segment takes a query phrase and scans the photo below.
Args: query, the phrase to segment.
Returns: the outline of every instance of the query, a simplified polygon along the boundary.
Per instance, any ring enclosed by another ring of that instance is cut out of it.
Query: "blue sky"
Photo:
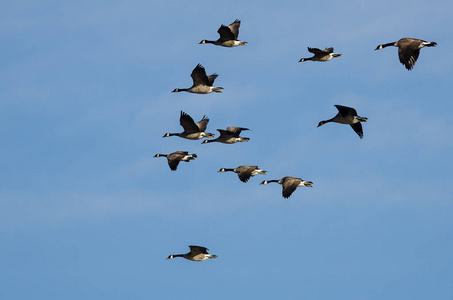
[[[447,1],[385,1],[370,3],[356,1],[298,2],[233,1],[221,3],[202,1],[76,1],[20,1],[0,5],[0,31],[2,64],[0,87],[0,167],[1,299],[9,299],[243,299],[452,299],[453,220],[451,92],[453,63],[448,58],[453,45],[451,34],[453,4]],[[208,132],[234,125],[252,129],[243,133],[251,141],[233,145],[205,144],[176,137],[161,138],[167,132],[180,132],[179,117],[181,109],[198,121],[204,115],[209,116]],[[376,45],[395,41],[404,36],[438,42],[438,47],[422,49],[414,69],[409,72],[399,62],[394,46],[375,52]],[[197,95],[170,92],[175,88],[191,87],[190,71],[200,62],[209,74],[218,73],[216,85],[224,88],[223,94]],[[315,125],[336,115],[335,103],[355,107],[360,115],[368,118],[361,141],[349,126],[337,124]],[[239,38],[249,43],[247,47],[226,48],[197,44],[203,39],[217,39],[217,28],[238,18],[242,21]],[[290,175],[313,181],[314,188],[298,188],[289,199],[283,199],[278,184],[258,185],[263,179],[277,179]],[[206,246],[219,258],[199,263],[180,259],[164,260],[170,254],[186,253],[191,244]],[[168,153],[183,149],[199,155],[196,161],[181,164],[176,172],[171,172],[164,158],[152,158],[157,153]],[[268,171],[268,175],[257,175],[244,185],[233,173],[216,173],[221,167],[233,168],[243,164],[257,165]],[[343,56],[326,63],[297,62],[308,55],[307,47],[332,47]]]

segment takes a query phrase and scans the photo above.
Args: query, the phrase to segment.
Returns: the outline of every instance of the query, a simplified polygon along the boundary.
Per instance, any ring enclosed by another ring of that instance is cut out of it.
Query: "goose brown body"
[[[195,154],[190,154],[186,151],[177,151],[166,155],[168,154],[157,154],[153,157],[166,157],[170,168],[172,171],[176,171],[180,161],[190,162],[188,161],[193,160],[198,156]]]
[[[298,187],[305,186],[309,187],[313,187],[313,182],[304,180],[300,178],[288,176],[286,176],[278,180],[266,180],[260,183],[262,185],[267,184],[273,182],[275,182],[282,185],[282,196],[285,198],[289,198],[296,189]]]
[[[260,169],[258,166],[242,165],[232,169],[227,168],[223,168],[218,171],[219,172],[228,172],[228,171],[237,173],[240,180],[245,183],[253,176],[260,174],[262,174],[267,175],[266,171]]]
[[[420,39],[410,38],[403,38],[395,42],[378,45],[375,50],[380,50],[384,48],[389,46],[393,46],[398,47],[398,55],[400,62],[404,65],[407,70],[412,70],[418,58],[420,53],[420,49],[424,47],[434,47],[438,44],[435,42],[428,42]]]
[[[213,258],[217,258],[217,256],[215,255],[210,254],[206,251],[210,249],[207,249],[206,247],[190,245],[189,248],[190,248],[190,252],[183,254],[172,254],[167,257],[167,260],[172,259],[176,257],[182,257],[189,260],[194,261],[202,261]]]
[[[358,134],[361,139],[363,138],[363,131],[362,126],[360,122],[366,122],[368,118],[364,117],[357,116],[357,111],[353,108],[345,106],[339,105],[335,105],[339,112],[336,116],[328,120],[320,121],[317,127],[319,127],[327,123],[332,122],[343,124],[347,124],[351,126],[354,131]]]
[[[201,64],[198,64],[191,73],[191,77],[193,81],[192,87],[188,88],[182,88],[184,89],[176,88],[171,92],[181,92],[183,91],[191,93],[202,94],[208,94],[214,92],[222,93],[222,87],[213,87],[214,81],[219,76],[215,73],[207,77],[205,69]]]
[[[213,44],[218,46],[229,47],[234,47],[242,45],[243,46],[247,46],[247,42],[242,41],[238,40],[239,30],[240,25],[241,21],[237,19],[235,21],[227,26],[226,26],[222,24],[220,28],[219,28],[217,32],[218,32],[220,36],[218,40],[214,41],[208,40],[203,40],[198,44],[206,44],[208,43]]]
[[[318,48],[312,48],[308,47],[309,52],[314,54],[314,56],[309,58],[302,58],[298,61],[300,62],[309,61],[309,60],[314,61],[318,61],[323,62],[328,61],[336,57],[338,57],[342,56],[342,54],[334,53],[334,48],[332,47],[322,50]]]
[[[183,127],[184,131],[180,133],[167,133],[162,137],[177,136],[187,139],[193,140],[197,140],[203,138],[214,138],[214,135],[211,133],[205,132],[209,119],[204,115],[199,122],[195,123],[193,119],[188,114],[181,111],[180,120],[180,125]]]
[[[241,132],[245,130],[249,130],[248,128],[236,127],[227,127],[226,130],[221,129],[217,129],[218,132],[219,130],[220,135],[218,138],[210,140],[205,140],[201,143],[221,142],[219,143],[231,144],[239,142],[246,142],[250,139],[246,137],[241,137],[239,136]]]

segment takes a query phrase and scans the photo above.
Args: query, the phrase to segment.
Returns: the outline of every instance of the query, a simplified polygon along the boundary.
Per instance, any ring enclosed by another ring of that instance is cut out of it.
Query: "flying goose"
[[[191,74],[192,80],[193,78],[193,83],[192,87],[184,89],[176,88],[171,92],[179,92],[184,91],[192,93],[203,94],[208,94],[213,92],[217,92],[221,93],[222,87],[213,87],[214,80],[219,76],[215,73],[209,76],[206,75],[205,68],[199,63],[194,69]]]
[[[187,151],[177,151],[170,154],[157,154],[153,157],[166,157],[168,161],[168,164],[171,170],[174,171],[176,170],[180,161],[190,162],[188,161],[193,160],[198,156],[195,154],[190,154],[189,155]]]
[[[249,180],[251,176],[254,176],[258,174],[262,174],[267,175],[266,171],[265,171],[261,169],[260,170],[258,166],[242,165],[238,167],[233,169],[226,168],[222,168],[217,172],[227,172],[229,171],[237,173],[240,180],[245,183]]]
[[[219,33],[220,37],[218,40],[214,41],[207,40],[203,40],[198,44],[203,44],[210,43],[216,45],[227,47],[235,47],[240,45],[247,46],[247,42],[241,41],[237,39],[238,37],[240,24],[240,20],[236,19],[234,22],[227,26],[226,26],[222,24],[220,28],[219,28],[217,32]]]
[[[167,133],[162,137],[177,136],[183,138],[192,140],[196,140],[207,137],[214,138],[214,134],[205,132],[209,119],[205,115],[199,122],[195,123],[194,120],[186,113],[181,110],[180,119],[180,125],[183,127],[184,131],[180,133]]]
[[[317,127],[319,127],[329,122],[334,122],[342,124],[349,124],[352,128],[359,136],[362,140],[363,136],[363,131],[362,126],[360,122],[366,122],[368,118],[358,116],[356,110],[353,108],[340,105],[335,105],[339,112],[336,116],[328,120],[320,121]]]
[[[300,62],[309,61],[307,60],[316,61],[322,61],[320,62],[328,61],[334,58],[335,57],[341,57],[341,54],[334,53],[334,48],[332,47],[322,50],[318,48],[312,48],[308,47],[309,52],[314,54],[314,56],[309,58],[302,58],[298,61]]]
[[[246,142],[250,139],[246,137],[240,137],[239,134],[244,130],[249,130],[248,128],[236,127],[227,127],[226,130],[221,129],[217,129],[218,132],[219,130],[220,135],[218,138],[210,140],[205,140],[201,143],[204,144],[204,143],[219,142],[229,144],[231,144],[239,142]]]
[[[275,182],[282,185],[282,194],[284,198],[289,198],[291,195],[296,189],[298,187],[302,186],[313,187],[313,183],[310,181],[306,181],[299,178],[287,176],[284,177],[278,180],[266,180],[260,183],[261,185],[268,184],[268,183]]]
[[[168,256],[167,259],[172,259],[176,257],[182,257],[189,260],[194,261],[203,261],[212,258],[217,258],[217,256],[215,255],[209,254],[207,251],[208,249],[204,247],[191,245],[188,247],[190,248],[190,252],[185,254],[173,254]]]
[[[435,42],[428,42],[420,39],[410,38],[403,38],[395,42],[384,44],[378,45],[375,51],[380,50],[384,48],[389,46],[393,46],[398,47],[398,53],[400,62],[404,65],[407,70],[412,70],[417,60],[420,53],[420,49],[424,47],[434,47],[438,44]]]

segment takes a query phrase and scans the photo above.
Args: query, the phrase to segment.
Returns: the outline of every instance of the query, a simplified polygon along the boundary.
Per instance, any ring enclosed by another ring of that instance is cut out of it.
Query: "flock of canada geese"
[[[213,134],[206,131],[209,119],[205,116],[197,123],[186,113],[181,111],[180,118],[180,124],[184,131],[180,133],[166,133],[163,137],[177,136],[191,140],[198,140],[206,138],[202,143],[218,142],[228,144],[247,142],[249,138],[239,136],[242,132],[250,129],[241,127],[228,127],[224,129],[216,129],[220,134],[216,139]],[[412,38],[403,38],[395,42],[377,45],[376,51],[391,46],[397,47],[399,59],[407,70],[412,70],[419,56],[421,47],[435,47],[438,43]],[[214,86],[214,82],[218,75],[214,74],[207,76],[205,68],[199,63],[190,74],[194,84],[188,88],[176,88],[171,92],[186,92],[200,94],[221,93],[223,88]],[[333,118],[319,122],[318,127],[330,122],[350,125],[360,138],[364,137],[361,122],[366,122],[368,118],[359,116],[354,108],[341,105],[335,105],[338,112]],[[227,26],[223,25],[217,31],[220,36],[217,40],[203,40],[198,44],[212,44],[225,47],[247,46],[247,42],[238,40],[240,20],[236,20]],[[282,185],[282,194],[283,198],[289,198],[298,186],[313,187],[313,183],[296,177],[286,176],[277,180],[264,180],[260,184],[275,182]],[[222,168],[217,172],[235,172],[241,181],[245,183],[253,176],[268,173],[257,166],[243,165],[234,168]],[[183,254],[170,254],[167,259],[179,257],[194,261],[203,261],[217,256],[208,253],[205,247],[190,245],[190,252]],[[321,49],[308,47],[308,51],[314,55],[308,58],[301,58],[298,62],[313,61],[325,62],[342,55],[334,52],[334,48]],[[153,157],[166,157],[171,170],[176,171],[180,161],[188,162],[195,159],[197,155],[182,151],[177,151],[169,154],[157,154]]]

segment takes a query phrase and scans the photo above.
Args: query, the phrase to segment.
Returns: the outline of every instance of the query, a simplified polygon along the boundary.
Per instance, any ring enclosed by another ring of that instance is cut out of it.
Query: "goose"
[[[309,61],[307,60],[315,61],[319,61],[323,62],[328,61],[334,58],[335,57],[341,57],[342,55],[343,54],[338,54],[333,52],[335,48],[332,47],[322,50],[318,48],[312,48],[308,47],[309,52],[314,54],[314,56],[309,58],[302,58],[298,61],[300,62]]]
[[[215,73],[209,76],[206,75],[205,69],[200,63],[194,69],[191,74],[192,80],[193,78],[193,83],[192,87],[184,89],[176,88],[171,92],[180,92],[185,91],[190,93],[203,94],[208,94],[214,92],[222,93],[222,87],[213,87],[214,80],[219,76]]]
[[[434,47],[438,44],[435,42],[428,42],[420,39],[410,38],[403,38],[395,42],[384,44],[378,45],[375,51],[380,50],[384,48],[389,46],[393,46],[398,47],[398,53],[400,62],[404,65],[407,70],[412,70],[417,60],[420,53],[420,49],[424,47]]]
[[[254,176],[258,174],[262,174],[266,175],[267,173],[265,172],[268,172],[261,169],[260,170],[258,166],[242,165],[238,167],[233,169],[226,168],[222,168],[217,172],[227,172],[229,171],[237,173],[240,180],[245,183],[249,180],[251,176]]]
[[[205,132],[209,119],[205,115],[199,122],[195,123],[194,120],[186,113],[181,110],[180,119],[180,125],[183,127],[184,131],[180,133],[167,133],[162,137],[177,136],[183,138],[192,140],[196,140],[207,137],[214,138],[214,134]]]
[[[317,127],[319,127],[329,122],[334,122],[342,124],[349,124],[352,128],[359,136],[362,140],[363,136],[363,131],[362,126],[360,122],[366,122],[368,118],[358,116],[356,110],[353,108],[340,105],[335,105],[339,112],[336,116],[328,120],[320,121]]]
[[[204,44],[209,43],[220,46],[227,47],[235,47],[240,45],[245,46],[247,46],[247,42],[242,41],[238,40],[239,29],[241,21],[237,19],[234,22],[227,26],[226,26],[222,24],[220,28],[219,28],[217,32],[219,33],[220,37],[218,40],[214,41],[207,40],[203,40],[198,44]]]
[[[190,248],[190,252],[185,254],[173,254],[168,256],[167,259],[172,259],[176,257],[182,257],[189,260],[194,261],[203,261],[212,258],[217,258],[217,255],[213,255],[208,253],[207,251],[208,249],[206,247],[190,245],[189,248]]]
[[[190,154],[186,151],[177,151],[170,154],[157,154],[153,157],[166,157],[168,161],[169,166],[172,171],[176,171],[179,163],[181,161],[189,162],[190,160],[194,160],[198,156],[195,154]]]
[[[266,180],[260,183],[260,185],[269,184],[267,183],[275,182],[282,185],[282,194],[284,198],[289,198],[294,191],[295,191],[297,187],[305,186],[309,187],[313,187],[313,182],[309,181],[306,181],[300,178],[286,176],[278,180]]]
[[[227,127],[226,130],[221,129],[217,129],[218,132],[219,130],[220,135],[218,138],[210,140],[205,140],[201,143],[204,144],[204,143],[219,142],[229,144],[231,144],[239,142],[246,142],[250,139],[246,137],[241,137],[238,135],[242,132],[240,131],[249,130],[248,128],[236,127]]]

